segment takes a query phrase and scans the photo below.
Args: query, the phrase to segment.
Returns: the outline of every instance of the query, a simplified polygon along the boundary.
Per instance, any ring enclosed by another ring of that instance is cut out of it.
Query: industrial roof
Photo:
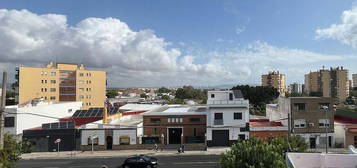
[[[206,113],[206,106],[186,106],[182,107],[171,107],[164,111],[160,112],[145,113],[144,116],[162,115],[205,115]]]
[[[127,104],[125,105],[120,107],[119,109],[122,110],[129,111],[133,111],[146,110],[144,111],[152,110],[162,107],[162,105],[154,104]]]

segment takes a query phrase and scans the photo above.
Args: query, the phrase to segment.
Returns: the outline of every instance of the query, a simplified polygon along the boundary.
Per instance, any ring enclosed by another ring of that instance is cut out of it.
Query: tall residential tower
[[[278,89],[279,92],[281,96],[285,96],[286,89],[285,80],[285,76],[284,74],[280,74],[279,71],[275,72],[275,71],[271,72],[270,72],[267,74],[262,75],[262,86],[270,86],[274,88]]]
[[[20,67],[15,70],[17,70],[15,87],[16,95],[16,103],[22,104],[31,101],[32,99],[41,98],[47,101],[57,102],[74,101],[81,101],[83,105],[81,109],[87,109],[90,107],[104,107],[106,87],[106,71],[88,70],[82,65],[60,63],[56,64],[50,63],[45,67],[40,68],[36,67]]]

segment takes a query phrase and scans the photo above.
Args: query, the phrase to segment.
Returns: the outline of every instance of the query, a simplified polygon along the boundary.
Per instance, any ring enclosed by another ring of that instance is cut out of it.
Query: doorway
[[[106,148],[107,150],[111,150],[112,148],[113,143],[113,139],[112,136],[107,136],[106,139]]]
[[[212,140],[213,146],[229,146],[229,130],[212,130]]]
[[[312,149],[316,148],[316,138],[312,137],[309,139],[310,143],[310,148]]]
[[[181,140],[182,128],[168,128],[169,136],[168,135],[169,143],[170,144],[181,144]]]

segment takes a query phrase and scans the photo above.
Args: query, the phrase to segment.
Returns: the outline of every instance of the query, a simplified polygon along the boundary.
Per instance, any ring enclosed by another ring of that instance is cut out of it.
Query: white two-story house
[[[240,90],[214,90],[208,91],[207,110],[207,146],[228,146],[233,144],[239,139],[249,139],[249,101],[244,99],[242,94]]]

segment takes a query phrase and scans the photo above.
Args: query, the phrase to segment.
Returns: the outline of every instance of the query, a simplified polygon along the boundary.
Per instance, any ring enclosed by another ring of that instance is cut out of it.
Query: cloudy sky
[[[294,1],[278,0],[169,0],[109,0],[103,1],[85,0],[65,0],[57,1],[39,0],[33,1],[1,0],[0,7],[0,70],[8,70],[10,83],[14,81],[15,66],[42,66],[51,61],[57,62],[82,63],[93,69],[107,70],[109,86],[119,87],[166,86],[194,85],[199,86],[212,86],[226,84],[260,84],[260,75],[269,71],[279,71],[287,75],[287,83],[298,82],[302,83],[304,74],[322,67],[342,66],[350,70],[350,74],[357,72],[357,1],[347,0],[298,0]]]

